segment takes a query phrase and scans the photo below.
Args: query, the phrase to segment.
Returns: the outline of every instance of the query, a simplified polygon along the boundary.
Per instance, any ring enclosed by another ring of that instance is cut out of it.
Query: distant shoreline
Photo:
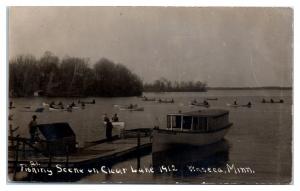
[[[143,91],[143,93],[153,93],[176,92],[206,92],[210,90],[291,90],[294,88],[292,87],[206,87],[205,91],[174,91]]]
[[[208,87],[207,86],[206,91],[143,91],[143,93],[176,93],[176,92],[180,93],[199,92],[206,92],[210,90],[291,90],[294,88],[290,87]],[[56,96],[36,96],[39,97],[58,98],[76,98],[80,99],[80,98],[84,99],[85,98],[98,97],[109,98],[110,96],[58,96],[58,95]],[[34,96],[18,96],[20,97],[9,96],[9,98],[13,98],[32,97],[36,97]],[[110,97],[136,97],[140,97],[138,96],[112,96]]]
[[[265,90],[263,89],[268,90],[291,90],[294,88],[292,87],[207,87],[207,90]]]

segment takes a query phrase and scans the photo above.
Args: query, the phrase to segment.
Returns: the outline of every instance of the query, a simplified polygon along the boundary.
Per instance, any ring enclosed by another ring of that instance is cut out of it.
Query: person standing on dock
[[[11,100],[9,103],[9,109],[12,109],[13,107],[13,102]]]
[[[234,103],[234,105],[237,105],[237,100],[235,100]]]
[[[111,122],[105,113],[104,120],[104,121],[106,125],[106,137],[108,141],[111,141],[112,135],[112,130],[113,126]]]
[[[30,143],[34,143],[35,138],[37,129],[37,120],[36,122],[37,117],[38,116],[34,115],[33,114],[32,119],[29,124],[28,127],[29,127],[30,139]]]
[[[248,102],[247,106],[250,107],[252,106],[251,102]]]
[[[112,118],[112,122],[118,122],[119,120],[117,113],[116,112]]]

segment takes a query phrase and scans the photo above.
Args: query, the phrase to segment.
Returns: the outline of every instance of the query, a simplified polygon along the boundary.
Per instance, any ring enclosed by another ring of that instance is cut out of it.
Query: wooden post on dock
[[[13,137],[13,131],[11,123],[9,126],[9,135],[10,137]],[[12,138],[11,141],[11,146],[14,147],[14,139]]]
[[[70,146],[66,145],[66,164],[65,164],[68,169],[68,167],[69,163],[68,165],[69,161],[69,147]]]
[[[140,136],[140,131],[138,131],[137,138],[137,169],[141,168],[140,167],[140,143],[141,145],[140,141],[141,143]]]
[[[16,179],[16,175],[18,166],[17,167],[18,162],[18,158],[19,158],[18,154],[19,150],[19,139],[17,139],[17,143],[15,147],[15,155],[14,168],[13,166],[14,170],[13,177],[13,181],[17,180]],[[19,138],[19,135],[17,135],[17,138]]]
[[[25,142],[23,140],[22,145],[22,157],[25,158]]]
[[[51,151],[50,144],[51,143],[47,142],[47,148],[49,159],[48,164],[48,168],[51,168],[52,164],[52,155]]]

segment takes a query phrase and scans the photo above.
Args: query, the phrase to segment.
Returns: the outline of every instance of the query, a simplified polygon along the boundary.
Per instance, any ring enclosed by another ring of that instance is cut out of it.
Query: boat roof
[[[215,117],[227,114],[229,113],[229,111],[224,109],[204,109],[202,110],[192,111],[179,113],[175,113],[169,114],[167,115],[171,115],[175,116],[173,115],[184,116],[190,116],[207,117]]]

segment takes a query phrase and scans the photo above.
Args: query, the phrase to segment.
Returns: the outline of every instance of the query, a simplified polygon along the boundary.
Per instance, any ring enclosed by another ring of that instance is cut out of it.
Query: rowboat
[[[218,100],[218,98],[206,98],[206,100],[214,101]]]
[[[156,99],[154,98],[149,98],[145,97],[141,100],[144,101],[156,101]]]
[[[160,99],[156,102],[161,103],[174,103],[174,102],[173,98],[172,100],[160,100]]]
[[[42,104],[43,107],[49,107],[49,104],[48,104],[44,102]]]
[[[263,99],[261,102],[262,103],[284,103],[284,101],[282,99],[278,101],[272,101],[274,100],[267,101]]]
[[[227,106],[232,107],[238,108],[239,107],[246,107],[250,108],[252,106],[247,104],[246,105],[234,104],[227,104]]]
[[[144,108],[142,107],[136,107],[134,108],[118,108],[121,110],[134,111],[144,111]]]
[[[57,108],[49,107],[49,111],[61,111],[62,109]]]
[[[210,107],[209,103],[202,103],[196,102],[192,102],[191,101],[190,106],[197,106],[208,107],[206,108]]]

